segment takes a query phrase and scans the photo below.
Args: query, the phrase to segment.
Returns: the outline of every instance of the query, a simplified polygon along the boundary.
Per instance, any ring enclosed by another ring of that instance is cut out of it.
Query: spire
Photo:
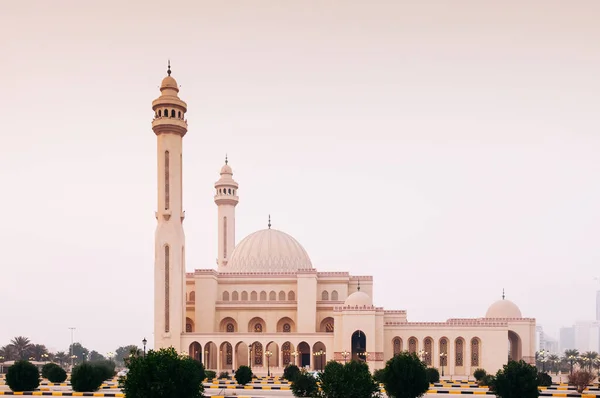
[[[271,229],[271,218],[269,213],[268,220],[268,228]]]
[[[227,166],[228,162],[228,157],[226,153],[225,159],[225,163]]]
[[[502,294],[502,300],[506,299],[505,298],[505,291],[503,287]]]
[[[171,74],[170,59],[168,61],[168,68],[167,73],[169,77]]]
[[[361,289],[360,284],[360,279],[358,279],[358,282],[357,291],[360,291],[360,287]]]

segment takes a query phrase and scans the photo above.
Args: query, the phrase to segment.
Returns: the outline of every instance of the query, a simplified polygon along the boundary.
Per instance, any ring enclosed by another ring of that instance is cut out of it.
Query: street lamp
[[[146,347],[147,341],[145,337],[144,337],[143,341],[142,339],[143,348],[144,358],[146,355]]]
[[[341,354],[344,360],[344,364],[348,363],[347,362],[347,358],[349,357],[350,353],[345,350],[341,353]]]
[[[267,362],[268,372],[267,376],[270,377],[270,357],[274,354],[270,351],[268,349],[265,353],[265,355],[267,358]]]
[[[428,354],[428,352],[427,352],[422,349],[419,352],[419,357],[423,363],[424,361],[425,363],[425,358]]]
[[[296,359],[299,354],[300,353],[296,350],[290,353],[290,356],[291,354],[294,358],[294,365],[297,365],[297,363]]]
[[[325,353],[326,352],[321,349],[319,352],[320,359],[321,371],[323,371],[323,358],[325,354]]]
[[[108,352],[107,355],[108,360],[111,361],[112,361],[112,359],[114,355],[114,353],[112,352]]]
[[[204,355],[205,363],[205,368],[208,369],[209,369],[210,364],[208,356],[209,352],[210,351],[206,350],[204,351],[205,357]]]
[[[49,355],[46,353],[45,353],[41,355],[42,361],[47,362],[48,360]]]
[[[249,368],[252,368],[252,364],[251,366],[252,360],[252,346],[249,346],[248,349],[249,349],[248,364]]]
[[[447,356],[447,354],[445,353],[441,353],[440,356],[440,363],[442,370],[442,377],[444,377],[444,371],[445,359]]]

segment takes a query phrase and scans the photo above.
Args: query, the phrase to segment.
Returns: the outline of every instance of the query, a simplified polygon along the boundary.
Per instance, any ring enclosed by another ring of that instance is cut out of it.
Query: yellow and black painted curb
[[[463,395],[490,395],[494,396],[496,393],[489,391],[482,391],[462,390],[458,390],[434,389],[426,391],[429,394],[440,394]],[[571,393],[546,393],[542,392],[539,397],[567,397],[590,398],[596,398],[600,396],[593,394],[580,394],[575,392]],[[383,389],[382,392],[386,392]]]
[[[235,385],[230,385],[208,384],[204,384],[204,388],[217,389],[233,389],[256,390],[290,390],[290,386],[268,386],[270,385],[253,386],[245,385],[247,386]]]
[[[0,391],[0,396],[4,395],[5,396],[51,396],[74,397],[122,397],[126,396],[122,393],[109,393],[87,392],[71,392],[49,391],[38,391],[22,392],[4,391]]]

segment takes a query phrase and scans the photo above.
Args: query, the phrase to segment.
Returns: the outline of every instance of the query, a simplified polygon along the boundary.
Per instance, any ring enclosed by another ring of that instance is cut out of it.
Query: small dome
[[[497,301],[491,305],[488,309],[486,313],[486,318],[522,318],[521,312],[517,305],[509,300],[503,299]]]
[[[227,164],[225,164],[221,169],[220,174],[233,174],[232,172],[232,168]]]
[[[237,244],[224,271],[227,272],[291,272],[303,269],[312,269],[312,264],[308,255],[304,248],[291,236],[281,231],[269,228],[252,233]]]
[[[373,305],[372,300],[370,296],[364,292],[360,291],[357,291],[348,296],[344,304],[346,306],[371,306]]]
[[[168,88],[177,90],[178,92],[178,85],[175,79],[169,75],[162,80],[161,85],[161,90],[164,89]]]

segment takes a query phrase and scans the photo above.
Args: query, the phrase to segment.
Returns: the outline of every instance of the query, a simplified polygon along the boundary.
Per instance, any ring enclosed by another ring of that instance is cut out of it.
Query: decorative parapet
[[[384,311],[386,315],[406,315],[407,313],[407,311],[405,310],[386,310]]]
[[[335,306],[333,309],[334,312],[351,311],[375,311],[382,312],[384,311],[383,307],[376,307],[373,305],[348,306],[345,305],[341,306]]]
[[[350,276],[348,272],[317,272],[317,276],[320,277],[348,277]]]
[[[318,273],[316,269],[314,268],[310,269],[298,269],[296,272],[296,274],[312,274],[317,275]]]
[[[373,281],[373,276],[369,276],[361,275],[363,276],[357,275],[353,275],[349,277],[351,278],[349,279],[353,280],[368,281]]]
[[[397,321],[388,321],[384,322],[384,326],[392,326],[415,327],[507,327],[508,323],[504,321],[500,320],[493,321],[489,322],[481,322],[480,319],[472,319],[468,320],[466,319],[459,322],[419,322]]]
[[[451,318],[446,321],[449,322],[470,322],[474,321],[481,322],[535,322],[535,318],[487,318]]]

